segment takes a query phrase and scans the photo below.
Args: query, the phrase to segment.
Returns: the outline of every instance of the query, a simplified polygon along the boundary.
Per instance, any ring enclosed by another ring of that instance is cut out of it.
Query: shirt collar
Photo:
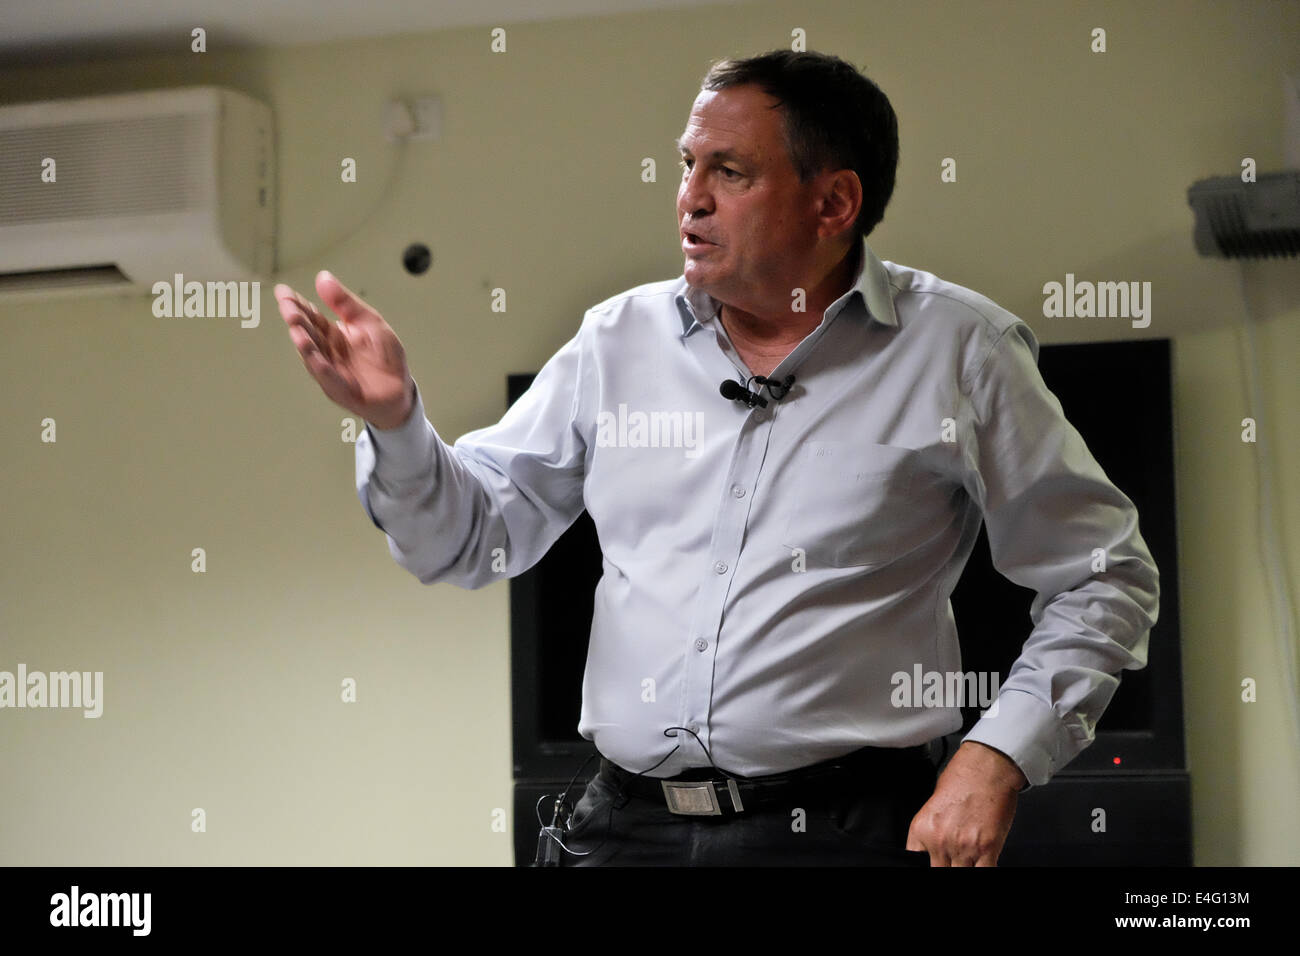
[[[868,318],[896,327],[898,323],[891,291],[889,273],[864,238],[862,242],[862,255],[853,286],[826,309],[826,318],[832,318],[852,301],[856,292],[867,306]],[[712,320],[717,316],[720,304],[716,299],[701,290],[689,286],[682,276],[675,297],[682,325],[682,334],[687,335],[697,326]]]

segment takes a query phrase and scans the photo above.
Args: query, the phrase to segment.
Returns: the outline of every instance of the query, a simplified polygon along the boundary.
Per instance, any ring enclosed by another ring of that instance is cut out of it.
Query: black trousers
[[[600,770],[590,779],[574,810],[564,842],[562,866],[929,866],[929,853],[904,850],[911,820],[935,790],[938,764],[925,749],[901,751],[866,748],[846,756],[795,772],[796,785],[774,805],[721,816],[686,816],[670,812],[663,799],[629,794],[627,786],[628,772],[602,759]]]

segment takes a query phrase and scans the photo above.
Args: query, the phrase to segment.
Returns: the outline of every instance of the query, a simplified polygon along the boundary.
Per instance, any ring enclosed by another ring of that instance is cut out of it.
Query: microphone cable
[[[543,794],[534,807],[541,830],[534,867],[560,866],[560,857],[555,851],[556,846],[573,856],[585,856],[597,852],[608,840],[608,832],[597,846],[587,851],[579,851],[569,848],[561,837],[566,835],[572,811],[567,802],[567,796],[575,781],[596,753],[591,753],[587,758],[561,794],[555,801],[551,825],[545,824],[540,815],[540,806],[549,794]],[[685,731],[694,737],[706,755],[712,769],[727,779],[739,779],[717,767],[708,749],[696,732],[684,727],[675,726],[664,729],[663,736],[676,738],[674,731]],[[681,748],[679,743],[647,771],[636,772],[634,776],[643,776],[658,767]],[[607,810],[606,831],[612,818],[614,803],[611,799]],[[618,792],[619,797],[625,795],[621,787]]]

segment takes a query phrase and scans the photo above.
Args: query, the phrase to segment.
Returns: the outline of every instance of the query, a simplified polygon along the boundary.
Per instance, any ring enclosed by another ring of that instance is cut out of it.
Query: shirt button
[[[686,726],[688,730],[693,733],[697,733],[700,729],[700,725],[696,723],[691,723]]]
[[[723,574],[727,571],[728,567],[726,563],[720,561],[714,564],[714,568],[715,572],[719,574]]]
[[[746,492],[744,488],[738,485],[732,485],[732,494],[737,498],[742,498],[745,496]]]
[[[708,646],[707,640],[698,637],[694,643],[695,648],[699,651],[702,652],[706,650]]]
[[[766,412],[762,411],[755,411],[752,416],[752,420],[757,423],[763,423],[766,419]]]

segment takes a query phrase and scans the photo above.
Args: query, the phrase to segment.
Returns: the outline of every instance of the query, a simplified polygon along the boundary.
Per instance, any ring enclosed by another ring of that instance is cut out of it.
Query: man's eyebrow
[[[722,150],[716,150],[711,154],[710,158],[714,160],[726,160],[745,161],[745,157],[731,148]],[[690,151],[684,146],[680,137],[674,139],[674,144],[680,153],[686,153]]]

